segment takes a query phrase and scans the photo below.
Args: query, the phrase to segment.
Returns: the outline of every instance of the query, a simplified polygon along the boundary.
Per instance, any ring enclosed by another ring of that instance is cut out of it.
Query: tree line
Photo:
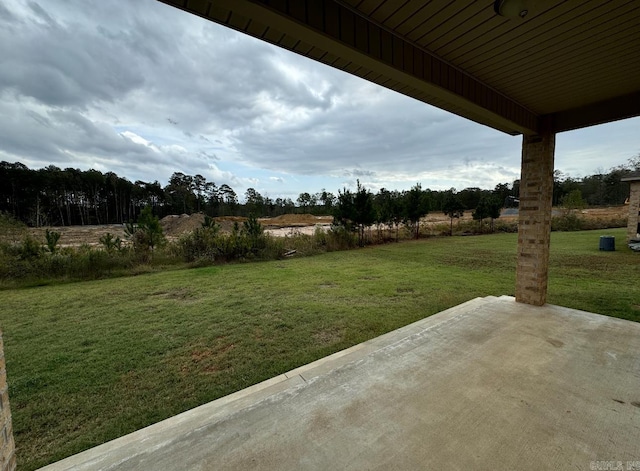
[[[150,207],[155,216],[201,212],[213,217],[233,215],[242,216],[272,217],[290,213],[304,213],[334,215],[337,221],[350,221],[359,228],[377,223],[396,227],[402,222],[416,221],[416,212],[444,212],[453,218],[465,211],[474,210],[480,219],[495,217],[496,210],[517,200],[519,193],[519,181],[497,184],[493,190],[472,187],[457,191],[453,189],[442,191],[421,188],[419,184],[404,192],[382,188],[375,195],[359,184],[355,192],[344,189],[335,194],[324,189],[316,193],[303,192],[294,201],[290,198],[272,198],[262,195],[254,188],[247,189],[241,198],[227,183],[218,185],[202,176],[175,172],[164,187],[159,182],[131,181],[112,172],[103,172],[92,169],[84,171],[72,168],[61,169],[53,165],[39,169],[31,169],[19,162],[11,163],[2,161],[0,165],[0,211],[32,226],[57,226],[122,223],[137,220],[144,207]],[[571,177],[556,170],[554,176],[553,205],[559,205],[570,193],[579,191],[585,202],[591,206],[623,204],[629,193],[628,183],[621,182],[621,178],[640,169],[640,155],[629,160],[626,164],[579,179]],[[356,217],[354,211],[361,215]]]

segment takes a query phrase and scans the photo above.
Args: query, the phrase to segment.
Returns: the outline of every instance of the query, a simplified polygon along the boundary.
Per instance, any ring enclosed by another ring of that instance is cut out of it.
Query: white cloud
[[[349,75],[151,0],[130,1],[125,9],[119,0],[53,0],[46,2],[13,2],[0,4],[0,159],[25,162],[28,166],[93,167],[137,180],[166,182],[173,172],[204,175],[207,179],[232,185],[240,195],[247,187],[259,185],[273,196],[318,191],[323,187],[334,192],[343,184],[355,184],[356,178],[374,188],[406,189],[418,181],[432,189],[475,186],[488,188],[518,178],[521,140],[499,133]],[[638,153],[639,118],[558,136],[556,166],[573,175],[585,175],[598,167],[609,168]]]

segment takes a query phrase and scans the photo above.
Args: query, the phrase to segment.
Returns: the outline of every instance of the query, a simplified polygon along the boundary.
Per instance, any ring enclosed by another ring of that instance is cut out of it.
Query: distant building
[[[504,207],[507,208],[515,208],[519,207],[519,199],[513,196],[507,196],[505,199],[504,203]]]

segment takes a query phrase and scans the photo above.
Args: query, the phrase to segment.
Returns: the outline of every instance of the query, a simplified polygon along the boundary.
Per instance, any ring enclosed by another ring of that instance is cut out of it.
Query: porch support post
[[[546,303],[548,276],[552,206],[555,136],[550,125],[542,125],[540,135],[523,136],[519,207],[518,246],[516,281],[516,301],[539,306]]]
[[[627,233],[627,242],[638,239],[638,234],[640,234],[640,172],[637,175],[622,179],[622,181],[627,181],[630,185],[629,210]]]
[[[3,346],[2,331],[0,331],[0,471],[16,471],[16,465],[15,444],[13,436],[12,423],[8,393],[8,387],[6,379],[6,370]]]

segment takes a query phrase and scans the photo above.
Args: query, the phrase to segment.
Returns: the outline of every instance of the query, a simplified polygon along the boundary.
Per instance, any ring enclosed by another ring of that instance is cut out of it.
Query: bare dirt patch
[[[187,301],[194,300],[195,296],[193,292],[187,288],[179,288],[163,291],[154,292],[151,296],[168,299],[171,299],[181,301]]]
[[[287,214],[271,218],[262,218],[258,220],[266,227],[269,228],[296,227],[313,226],[317,224],[325,225],[330,225],[333,220],[333,216],[316,216],[309,214]]]
[[[189,353],[189,360],[183,363],[180,369],[181,372],[187,374],[195,372],[201,372],[209,374],[214,374],[227,369],[231,366],[227,358],[229,353],[235,348],[235,344],[231,343],[222,343],[222,338],[219,345],[208,347],[200,347],[192,349]]]
[[[61,235],[59,242],[59,247],[77,247],[85,244],[91,246],[95,246],[100,245],[99,239],[110,232],[115,237],[120,237],[124,242],[125,238],[124,225],[118,224],[112,224],[108,225],[65,226],[44,228],[29,228],[30,235],[38,240],[44,241],[46,229],[52,230],[60,233]]]
[[[337,342],[341,340],[343,336],[343,330],[338,328],[326,328],[328,329],[323,329],[314,333],[312,336],[316,344],[325,345],[329,345]]]
[[[332,216],[317,216],[309,214],[286,214],[276,217],[258,219],[268,234],[279,237],[301,234],[312,235],[317,228],[327,231],[333,220]],[[124,225],[116,224],[109,225],[75,226],[53,227],[48,229],[60,232],[61,236],[59,243],[61,247],[76,247],[86,244],[90,246],[100,246],[99,240],[108,232],[125,241]],[[205,216],[200,213],[190,215],[168,215],[160,221],[164,233],[170,241],[174,241],[184,234],[191,232],[202,226]],[[622,205],[613,207],[591,208],[579,211],[579,215],[587,219],[621,219],[628,216],[628,206]],[[235,216],[225,216],[214,218],[221,231],[227,233],[232,232],[235,223],[241,225],[247,218]],[[423,218],[422,223],[429,226],[451,222],[447,216],[438,212],[434,212]],[[518,219],[517,209],[504,209],[500,218],[503,221],[514,221]],[[44,241],[46,228],[30,228],[29,233],[38,240]],[[472,211],[466,211],[460,221],[472,220]],[[562,209],[556,208],[553,215],[562,215]]]

